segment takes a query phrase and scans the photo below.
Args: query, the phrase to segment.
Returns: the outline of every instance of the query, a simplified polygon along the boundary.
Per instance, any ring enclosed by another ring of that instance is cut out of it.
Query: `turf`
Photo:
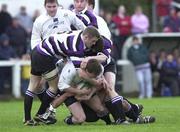
[[[73,126],[68,126],[64,124],[63,120],[68,114],[68,112],[65,106],[61,106],[57,111],[57,115],[58,121],[55,125],[51,125],[47,126],[43,125],[34,127],[25,126],[22,124],[23,118],[23,102],[22,100],[18,100],[4,101],[5,102],[0,101],[0,132],[22,132],[20,131],[27,132],[49,132],[47,131],[56,132],[129,132],[180,132],[180,98],[154,98],[152,99],[146,99],[142,100],[134,99],[130,99],[131,101],[135,103],[139,103],[144,105],[144,109],[143,114],[146,115],[152,115],[156,117],[156,122],[152,124],[144,124],[142,125],[134,124],[126,126],[123,125],[109,126],[104,125],[104,122],[100,121],[93,123],[84,123],[83,125],[77,126],[79,125]],[[34,115],[39,105],[39,101],[34,101],[33,107],[32,110],[32,115]]]

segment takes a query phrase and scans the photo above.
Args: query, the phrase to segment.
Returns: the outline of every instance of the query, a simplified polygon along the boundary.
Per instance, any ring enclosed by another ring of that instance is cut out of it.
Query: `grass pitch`
[[[21,100],[15,101],[13,100],[4,102],[0,101],[0,132],[55,132],[129,132],[180,132],[180,97],[178,98],[157,98],[140,100],[136,99],[130,99],[131,102],[143,104],[144,106],[143,114],[146,115],[152,115],[156,117],[156,122],[152,124],[135,124],[124,126],[125,125],[107,126],[103,123],[105,122],[100,121],[93,123],[84,123],[83,125],[77,126],[79,125],[73,126],[68,126],[64,124],[63,120],[69,112],[68,111],[65,107],[66,106],[61,106],[57,111],[57,116],[58,122],[54,125],[50,125],[48,126],[44,125],[32,127],[26,126],[24,126],[22,122],[23,120],[23,101]],[[39,105],[39,101],[34,101],[32,111],[32,116],[34,115],[37,110]]]

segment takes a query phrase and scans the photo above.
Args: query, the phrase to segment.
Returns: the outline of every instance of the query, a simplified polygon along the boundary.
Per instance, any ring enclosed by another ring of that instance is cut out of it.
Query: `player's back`
[[[79,31],[72,31],[59,34],[55,34],[51,35],[40,43],[37,47],[37,49],[39,52],[49,56],[64,56],[62,57],[71,56],[83,56],[84,54],[84,50],[85,46],[83,42],[82,43],[81,35],[82,31],[78,30]]]

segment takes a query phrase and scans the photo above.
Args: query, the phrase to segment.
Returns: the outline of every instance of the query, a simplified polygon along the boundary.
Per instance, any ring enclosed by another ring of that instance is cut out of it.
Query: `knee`
[[[104,107],[100,107],[96,109],[96,113],[99,115],[104,115],[108,113],[108,112]]]
[[[86,118],[85,114],[83,114],[74,118],[76,119],[77,123],[81,123],[85,122]]]

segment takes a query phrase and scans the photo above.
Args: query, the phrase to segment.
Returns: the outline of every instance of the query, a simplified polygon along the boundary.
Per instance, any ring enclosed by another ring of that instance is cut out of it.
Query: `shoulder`
[[[34,23],[35,24],[41,24],[45,22],[48,18],[48,16],[44,13],[42,14],[38,17],[36,19]]]
[[[75,13],[67,9],[58,9],[58,15],[60,15],[64,17],[75,16]]]
[[[102,22],[100,23],[105,23],[106,25],[106,21],[101,17],[97,15],[96,14],[97,21]]]
[[[103,36],[102,35],[104,47],[107,48],[111,48],[112,44],[112,41],[109,39]]]
[[[73,76],[76,74],[76,69],[72,62],[70,61],[71,62],[67,62],[64,67],[61,74],[63,75],[64,74],[70,76],[68,77]]]

